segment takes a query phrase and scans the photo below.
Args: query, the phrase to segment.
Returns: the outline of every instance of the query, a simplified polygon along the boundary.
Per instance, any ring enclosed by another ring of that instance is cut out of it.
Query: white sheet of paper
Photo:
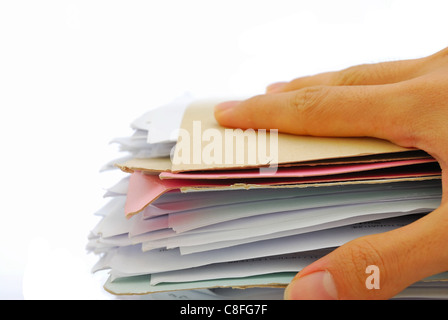
[[[331,207],[381,201],[403,199],[411,199],[414,197],[425,197],[437,195],[440,196],[440,188],[426,188],[428,189],[404,190],[393,190],[370,192],[362,192],[338,194],[324,194],[312,196],[261,201],[248,202],[208,208],[179,213],[169,214],[169,226],[179,233],[222,222],[275,212],[282,212],[314,208]]]
[[[104,207],[100,209],[97,213],[103,216],[103,217],[91,232],[95,234],[105,238],[128,233],[133,222],[125,217],[124,213],[124,209],[126,198],[125,196],[118,196],[112,198]]]
[[[191,254],[182,256],[179,249],[164,249],[142,252],[140,245],[121,247],[108,253],[103,257],[105,262],[101,264],[105,267],[113,269],[114,273],[128,276],[142,274],[146,274],[191,268],[210,264],[263,257],[335,247],[339,246],[353,239],[366,235],[391,230],[405,225],[415,220],[411,215],[380,221],[376,221],[319,231],[303,234],[245,244],[233,247],[210,251]]]
[[[273,213],[234,220],[207,227],[201,228],[189,233],[181,234],[166,239],[144,242],[141,247],[144,251],[163,247],[172,248],[181,247],[182,254],[211,250],[251,242],[278,237],[309,232],[383,218],[419,213],[426,213],[436,208],[440,202],[440,198],[429,198],[417,200],[405,200],[370,203],[304,210]]]
[[[116,196],[127,195],[129,183],[130,176],[128,174],[127,176],[121,179],[115,184],[107,189],[107,190],[103,197],[114,197]]]
[[[161,230],[169,228],[168,223],[168,216],[166,215],[157,216],[150,219],[144,219],[143,215],[139,214],[131,219],[133,223],[129,231],[129,237],[133,237],[154,231]],[[124,216],[124,211],[123,214]]]
[[[193,101],[193,97],[189,94],[185,93],[171,102],[151,110],[142,115],[131,123],[131,127],[135,129],[144,130],[148,131],[147,142],[151,144],[165,142],[177,142],[177,136],[175,133],[180,126],[184,111],[189,104]]]
[[[243,191],[239,190],[205,191],[165,194],[154,202],[151,206],[154,207],[155,214],[144,213],[145,218],[150,218],[151,216],[172,213],[188,211],[221,205],[234,204],[262,200],[291,198],[294,197],[342,193],[366,191],[366,192],[394,190],[399,189],[413,189],[431,187],[440,188],[440,181],[429,180],[429,181],[402,182],[390,183],[386,185],[367,184],[355,185],[338,185],[324,186],[309,188],[273,189],[252,189]]]
[[[245,277],[270,273],[287,272],[297,272],[324,255],[324,253],[327,253],[331,250],[321,250],[321,251],[298,253],[293,253],[285,255],[248,259],[240,261],[214,264],[196,268],[192,268],[178,271],[164,272],[151,274],[151,284],[155,285],[162,282],[185,282],[224,278],[232,278]]]

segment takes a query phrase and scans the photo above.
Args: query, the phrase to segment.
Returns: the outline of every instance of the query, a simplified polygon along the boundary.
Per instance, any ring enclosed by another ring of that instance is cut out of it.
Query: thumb
[[[429,276],[448,270],[448,250],[446,250],[448,223],[448,206],[444,205],[433,212],[411,224],[388,232],[359,238],[347,243],[305,268],[294,278],[285,291],[285,299],[319,299],[388,299],[393,297],[413,283]]]

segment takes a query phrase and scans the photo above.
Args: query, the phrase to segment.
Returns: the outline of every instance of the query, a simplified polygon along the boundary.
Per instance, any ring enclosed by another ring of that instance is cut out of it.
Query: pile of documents
[[[295,136],[272,131],[236,130],[220,127],[214,118],[213,106],[220,101],[195,101],[186,95],[168,105],[153,109],[131,123],[134,133],[131,137],[113,139],[127,156],[112,161],[103,168],[121,170],[124,178],[106,191],[107,204],[96,213],[102,218],[89,235],[88,250],[99,255],[99,260],[92,270],[108,270],[110,276],[104,285],[105,290],[118,295],[153,295],[171,293],[163,297],[183,297],[205,299],[282,297],[284,288],[301,269],[348,241],[366,235],[391,230],[410,223],[437,208],[441,200],[441,172],[437,162],[423,151],[405,149],[382,140],[367,138],[328,138]],[[444,273],[417,282],[396,298],[438,298],[447,292],[448,274]]]

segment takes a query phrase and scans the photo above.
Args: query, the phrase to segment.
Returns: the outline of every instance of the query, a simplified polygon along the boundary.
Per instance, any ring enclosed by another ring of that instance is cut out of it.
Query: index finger
[[[274,94],[259,95],[244,101],[236,101],[223,103],[215,107],[215,117],[222,126],[246,129],[276,129],[281,132],[302,135],[352,137],[359,137],[366,136],[386,139],[401,145],[406,144],[401,138],[407,135],[405,123],[396,124],[406,119],[406,109],[405,100],[399,98],[403,96],[401,83],[396,85],[376,86],[316,86],[294,91]]]

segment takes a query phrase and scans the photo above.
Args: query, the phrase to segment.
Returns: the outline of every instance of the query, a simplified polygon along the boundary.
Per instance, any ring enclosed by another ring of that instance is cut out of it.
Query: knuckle
[[[356,85],[363,84],[367,82],[368,78],[372,76],[370,73],[366,71],[366,65],[359,65],[357,66],[349,67],[334,74],[334,77],[332,83],[337,86],[343,86]]]
[[[396,124],[397,131],[400,127],[400,142],[402,145],[414,147],[430,152],[436,144],[448,137],[448,130],[446,124],[446,119],[448,119],[448,105],[447,103],[448,95],[444,89],[448,86],[448,81],[418,81],[407,85],[404,89],[406,91],[401,95],[406,102],[401,104],[406,107],[400,108],[397,118],[400,122]]]
[[[335,73],[333,77],[333,85],[340,86],[365,85],[370,85],[386,83],[392,81],[390,80],[397,72],[397,65],[390,63],[379,63],[375,64],[365,64],[354,66],[347,68]]]
[[[366,277],[366,268],[370,265],[376,265],[382,272],[384,269],[384,261],[380,252],[376,248],[375,246],[368,237],[362,237],[352,241],[348,244],[340,247],[340,265],[338,266],[346,276],[351,277],[354,282],[358,283],[362,286],[364,285]]]
[[[320,110],[322,110],[322,106],[326,93],[325,87],[321,86],[314,87],[310,87],[299,90],[292,96],[292,100],[290,104],[294,110],[291,110],[295,113],[300,114],[301,118],[306,119],[310,121],[314,119],[319,119],[320,115]]]
[[[384,266],[384,263],[383,258],[381,253],[376,247],[369,237],[363,237],[359,239],[358,240],[357,250],[355,250],[355,252],[359,252],[358,256],[360,256],[366,265],[374,264],[378,266]]]
[[[348,246],[345,249],[346,262],[354,266],[362,266],[363,269],[367,265],[376,258],[371,258],[377,256],[376,250],[374,250],[372,245],[368,241],[363,238],[358,238],[360,239],[355,240]]]

